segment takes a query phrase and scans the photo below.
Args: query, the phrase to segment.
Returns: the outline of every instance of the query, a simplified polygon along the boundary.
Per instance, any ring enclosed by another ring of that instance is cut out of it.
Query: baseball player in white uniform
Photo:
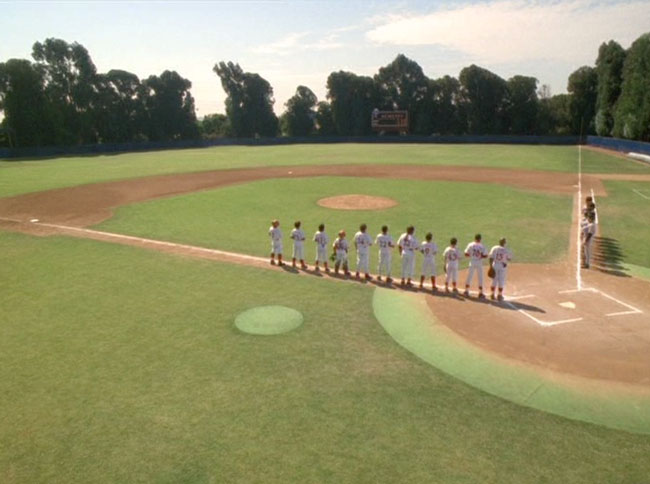
[[[319,272],[319,263],[323,263],[324,268],[327,273],[331,272],[330,271],[328,265],[328,254],[329,236],[325,232],[325,224],[320,224],[317,231],[314,236],[313,240],[316,244],[317,250],[317,254],[315,262],[315,270]]]
[[[430,232],[425,235],[425,241],[420,245],[419,249],[424,256],[420,281],[420,289],[423,289],[425,278],[431,277],[432,291],[437,291],[435,280],[436,280],[436,272],[435,255],[437,254],[438,250],[437,244],[432,240],[434,235]]]
[[[272,221],[272,225],[269,229],[268,233],[271,239],[271,249],[270,262],[273,266],[275,263],[275,257],[277,254],[278,265],[283,266],[282,257],[283,246],[282,241],[282,232],[280,228],[279,229],[280,223],[277,219]]]
[[[414,272],[415,256],[415,251],[418,247],[418,242],[414,235],[415,230],[413,226],[408,226],[405,233],[400,236],[397,243],[399,252],[402,260],[401,269],[401,285],[404,286],[406,281],[406,286],[413,286],[411,281]]]
[[[365,280],[371,280],[372,278],[369,273],[369,251],[372,244],[372,239],[366,231],[368,226],[365,223],[360,225],[359,231],[354,235],[354,243],[357,254],[356,278],[359,279],[360,275],[360,272],[365,272]]]
[[[445,250],[443,254],[446,275],[445,284],[445,292],[449,292],[449,283],[451,282],[453,286],[453,292],[457,293],[458,266],[460,257],[460,252],[456,246],[457,244],[457,238],[450,238],[450,245]]]
[[[376,236],[375,243],[378,245],[379,251],[378,280],[381,281],[382,274],[386,274],[386,283],[390,284],[392,282],[391,271],[392,248],[395,246],[391,235],[388,234],[388,226],[384,225],[381,230],[383,231]]]
[[[498,286],[498,300],[503,302],[503,289],[505,285],[507,270],[508,265],[512,259],[512,255],[510,251],[506,246],[506,238],[501,238],[499,241],[499,245],[492,247],[489,254],[489,260],[496,273],[491,286],[491,293],[490,297],[493,301],[495,298],[495,286]]]
[[[589,268],[592,254],[593,246],[596,234],[595,212],[588,212],[588,224],[584,227],[583,232],[583,246],[584,268]]]
[[[338,274],[340,266],[343,266],[344,275],[349,276],[350,274],[348,267],[348,243],[345,239],[346,233],[342,230],[338,233],[338,237],[334,240],[333,247],[334,254],[335,258],[335,274]]]
[[[487,251],[481,242],[481,234],[476,234],[473,242],[469,243],[465,250],[465,256],[470,258],[469,269],[464,293],[465,297],[469,297],[469,288],[475,272],[478,273],[479,294],[478,295],[479,299],[485,298],[483,291],[483,264],[482,259],[486,258],[488,255]]]
[[[305,237],[304,233],[301,228],[301,221],[296,221],[289,237],[294,241],[293,245],[292,264],[293,267],[296,267],[296,260],[300,260],[301,268],[304,269],[308,268],[304,260],[304,245]]]

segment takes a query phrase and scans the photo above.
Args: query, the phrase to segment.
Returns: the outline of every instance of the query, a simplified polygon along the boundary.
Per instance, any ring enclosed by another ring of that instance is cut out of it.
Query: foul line
[[[582,192],[582,164],[581,145],[578,145],[578,150],[579,154],[578,159],[578,199],[577,208],[578,212],[577,216],[576,253],[576,286],[579,291],[582,287],[581,268],[581,254],[580,231]]]
[[[636,189],[632,189],[633,193],[634,192],[645,199],[650,200],[650,197],[647,196],[638,190]]]
[[[191,251],[223,256],[241,260],[246,260],[258,262],[267,262],[267,259],[259,257],[213,249],[152,239],[100,231],[90,229],[39,222],[32,222],[34,224],[65,231],[93,235],[104,238],[130,241],[170,248],[176,248],[185,249]],[[510,302],[527,298],[536,297],[533,293],[528,295],[515,296],[504,302],[509,307],[521,313],[541,326],[546,327],[573,322],[582,321],[583,317],[554,321],[543,321],[530,314],[523,309],[519,308]],[[581,288],[562,291],[558,294],[564,294],[585,291],[597,293],[629,309],[629,310],[605,314],[607,316],[616,316],[630,314],[641,314],[643,311],[595,288]],[[0,217],[0,220],[13,221],[13,220]],[[431,287],[431,283],[425,283],[425,286]],[[435,285],[439,288],[444,286]]]
[[[225,251],[169,242],[126,235],[75,227],[52,224],[41,222],[34,222],[35,224],[43,226],[62,230],[95,235],[107,238],[126,240],[172,248],[181,248],[197,252],[201,252],[229,257],[244,260],[249,260],[259,262],[267,262],[267,258],[263,258]]]

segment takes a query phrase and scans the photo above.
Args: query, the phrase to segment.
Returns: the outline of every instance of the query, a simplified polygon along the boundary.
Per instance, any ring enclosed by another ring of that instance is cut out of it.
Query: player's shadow
[[[622,263],[624,258],[624,255],[620,247],[618,240],[608,237],[596,237],[595,249],[592,258],[592,266],[602,272],[621,277],[631,277]]]
[[[539,307],[524,303],[516,301],[507,301],[507,304],[503,302],[495,301],[488,301],[492,304],[501,308],[509,310],[524,310],[530,312],[535,312],[544,314],[546,311]]]
[[[291,264],[286,264],[286,263],[279,267],[283,270],[290,273],[297,274],[299,273],[299,269],[290,265]]]

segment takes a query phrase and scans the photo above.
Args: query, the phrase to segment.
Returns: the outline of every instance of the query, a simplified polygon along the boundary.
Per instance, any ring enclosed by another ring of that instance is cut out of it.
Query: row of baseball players
[[[379,247],[378,281],[384,276],[387,284],[392,283],[391,272],[392,249],[397,246],[401,259],[401,286],[411,287],[415,269],[416,251],[424,255],[421,269],[420,288],[424,288],[424,279],[431,278],[432,290],[436,292],[436,266],[435,257],[438,252],[438,248],[430,232],[426,234],[424,242],[420,243],[415,236],[415,228],[409,225],[395,244],[389,232],[385,224],[373,241]],[[469,289],[475,273],[478,279],[479,298],[484,298],[483,287],[483,259],[489,258],[495,273],[491,287],[491,298],[502,300],[508,265],[513,256],[507,246],[505,237],[488,252],[481,242],[481,234],[476,234],[474,241],[467,245],[464,255],[470,259],[464,294],[469,297]],[[369,270],[369,250],[373,240],[367,232],[367,224],[361,224],[353,239],[357,257],[356,278],[360,278],[360,273],[364,273],[367,280],[372,280]],[[445,291],[449,293],[451,284],[453,292],[457,293],[458,266],[461,256],[455,236],[443,253],[445,276]],[[342,267],[344,275],[349,276],[348,259],[349,246],[345,231],[341,230],[331,246],[335,275]],[[316,244],[317,250],[315,270],[319,271],[321,262],[325,271],[329,273],[328,259],[329,237],[326,233],[324,224],[320,224],[312,239]],[[292,264],[295,268],[298,260],[303,270],[308,268],[304,258],[304,243],[306,238],[301,226],[301,221],[296,221],[290,235],[293,242]],[[269,232],[271,247],[270,263],[282,265],[282,233],[279,220],[273,220]],[[498,286],[498,297],[494,292]]]

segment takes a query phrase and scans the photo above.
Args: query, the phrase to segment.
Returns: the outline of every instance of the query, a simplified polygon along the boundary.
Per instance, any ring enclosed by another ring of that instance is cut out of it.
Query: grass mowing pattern
[[[219,147],[200,149],[175,150],[80,157],[66,157],[55,159],[0,162],[0,197],[69,186],[153,175],[224,169],[267,166],[337,164],[403,164],[479,166],[569,172],[577,172],[577,150],[576,146],[503,145],[361,144],[299,145],[259,147]],[[597,152],[583,150],[583,169],[585,173],[613,172],[624,173],[650,173],[650,168],[642,164]]]
[[[394,343],[372,316],[372,291],[362,286],[341,284],[161,254],[134,248],[67,238],[38,238],[0,232],[0,263],[4,296],[0,329],[0,482],[113,482],[439,482],[443,483],[642,482],[650,473],[650,438],[569,420],[512,404],[474,389],[424,363]],[[291,332],[268,339],[239,333],[232,324],[236,314],[259,304],[283,304],[303,312],[305,324]]]
[[[427,231],[432,231],[441,254],[452,236],[457,236],[461,250],[480,231],[487,246],[495,245],[502,235],[509,236],[509,243],[518,261],[543,262],[563,258],[568,247],[571,207],[571,198],[567,196],[542,194],[488,184],[392,180],[342,177],[319,177],[306,179],[272,179],[121,207],[113,218],[99,225],[97,229],[133,235],[266,256],[271,249],[267,232],[272,218],[280,218],[283,230],[285,259],[291,258],[292,243],[288,236],[295,220],[301,220],[307,237],[305,255],[310,263],[315,259],[315,245],[311,240],[319,223],[324,222],[332,243],[339,229],[345,229],[351,241],[361,222],[367,223],[373,240],[383,224],[388,224],[395,242],[408,224],[415,224],[417,238],[422,241]],[[341,194],[363,194],[389,197],[399,202],[398,206],[380,211],[347,211],[328,209],[317,205],[318,199]],[[377,250],[374,246],[371,251],[371,269],[376,270]],[[357,265],[353,248],[350,252],[352,267]],[[399,262],[395,251],[393,268],[396,272]]]
[[[650,269],[650,252],[648,244],[650,237],[650,200],[633,191],[636,190],[650,198],[650,182],[634,182],[604,181],[609,196],[597,198],[599,218],[599,236],[607,239],[612,250],[607,254],[611,262],[619,262]],[[635,275],[643,275],[643,271],[635,271]]]
[[[595,380],[565,376],[561,379],[549,372],[545,373],[525,365],[514,364],[470,345],[452,332],[438,324],[422,296],[377,288],[373,297],[374,314],[384,329],[403,347],[428,363],[473,386],[516,403],[566,417],[639,433],[650,434],[650,391],[644,394],[628,391],[626,385],[620,385],[616,391],[612,383],[602,384]]]

